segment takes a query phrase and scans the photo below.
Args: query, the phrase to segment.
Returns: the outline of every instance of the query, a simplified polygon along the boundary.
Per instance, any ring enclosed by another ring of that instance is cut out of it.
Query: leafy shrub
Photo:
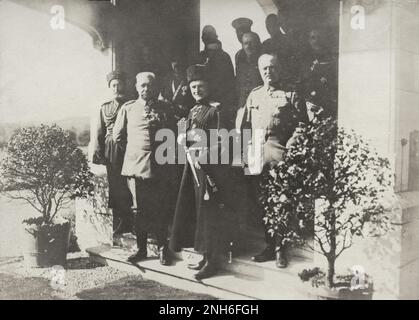
[[[87,158],[74,142],[73,137],[67,132],[55,125],[43,125],[36,127],[21,128],[11,137],[7,147],[7,153],[0,166],[2,173],[1,191],[11,198],[24,200],[43,215],[39,218],[27,219],[27,224],[33,224],[52,223],[58,211],[76,197],[85,197],[94,190],[91,182],[92,174],[89,169]]]
[[[391,229],[390,218],[385,206],[386,198],[395,196],[392,191],[393,176],[388,160],[379,156],[362,137],[351,131],[338,127],[335,120],[318,116],[308,124],[300,123],[293,137],[284,160],[266,174],[262,197],[265,213],[264,220],[268,227],[270,233],[279,237],[282,243],[294,243],[302,240],[302,226],[313,225],[315,245],[313,250],[325,256],[328,262],[327,286],[334,287],[335,261],[342,253],[352,245],[353,236],[362,236],[367,229],[371,235],[381,235]],[[366,224],[370,227],[365,229]]]

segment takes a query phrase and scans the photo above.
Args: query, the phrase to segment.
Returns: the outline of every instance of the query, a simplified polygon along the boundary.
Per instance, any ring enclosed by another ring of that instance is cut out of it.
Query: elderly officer
[[[112,136],[113,130],[117,115],[123,104],[127,101],[125,95],[125,74],[119,71],[113,71],[107,75],[107,81],[112,97],[112,99],[101,106],[98,113],[98,118],[95,124],[97,126],[92,129],[93,137],[92,141],[93,151],[93,164],[105,165],[107,170],[107,176],[109,187],[108,207],[113,209],[113,223],[114,235],[118,235],[122,233],[131,231],[130,210],[130,195],[125,178],[121,176],[121,171],[124,153],[124,146],[118,147],[114,142]]]
[[[169,221],[168,202],[161,202],[161,196],[168,193],[167,187],[170,176],[169,165],[159,165],[155,158],[155,152],[158,146],[155,140],[158,129],[171,128],[171,119],[168,113],[169,107],[166,103],[157,100],[159,91],[155,75],[149,72],[142,72],[136,76],[136,86],[139,96],[137,100],[130,101],[123,105],[118,115],[113,132],[114,139],[118,145],[127,145],[122,170],[122,175],[128,178],[128,186],[132,196],[138,252],[127,259],[131,262],[135,263],[147,258],[147,242],[148,232],[156,235],[160,261],[162,265],[171,264],[167,246],[167,234]]]
[[[264,54],[260,56],[258,63],[259,70],[263,80],[263,85],[254,89],[248,97],[246,105],[238,111],[236,124],[237,128],[243,128],[246,121],[251,129],[251,138],[249,142],[249,149],[245,152],[247,167],[244,174],[254,176],[254,186],[255,193],[259,193],[258,187],[262,172],[268,169],[283,159],[286,151],[286,144],[291,137],[298,123],[298,116],[291,102],[291,96],[281,89],[281,85],[279,82],[280,67],[277,56],[273,54]],[[257,262],[262,262],[276,259],[276,265],[281,268],[286,267],[288,263],[287,256],[287,248],[282,244],[281,237],[274,238],[265,229],[266,248],[259,254],[251,258]],[[258,211],[263,211],[260,207]]]

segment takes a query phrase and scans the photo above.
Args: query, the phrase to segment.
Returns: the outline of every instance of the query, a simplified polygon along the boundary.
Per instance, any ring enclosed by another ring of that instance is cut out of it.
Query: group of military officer
[[[283,159],[288,143],[299,121],[310,121],[313,109],[321,106],[332,113],[334,101],[333,72],[319,71],[320,67],[330,67],[334,62],[327,56],[316,29],[310,32],[310,50],[299,58],[277,15],[268,15],[266,25],[271,37],[262,44],[258,35],[251,31],[252,20],[238,17],[232,24],[243,47],[235,56],[236,75],[230,57],[223,49],[213,26],[205,26],[201,36],[206,48],[198,55],[197,63],[184,70],[178,58],[172,60],[172,73],[161,79],[150,71],[139,73],[136,78],[137,100],[126,101],[124,72],[112,71],[106,79],[114,98],[101,106],[95,132],[93,163],[106,165],[109,184],[109,207],[113,209],[115,233],[130,232],[134,224],[138,248],[138,252],[128,258],[134,263],[147,258],[147,239],[150,234],[155,234],[161,265],[171,265],[171,252],[192,246],[204,255],[201,262],[187,266],[196,271],[196,280],[214,276],[218,269],[218,259],[234,233],[224,229],[241,224],[239,211],[248,211],[255,215],[264,216],[258,201],[261,177],[267,170]],[[233,167],[231,163],[213,163],[207,160],[216,152],[218,158],[231,149],[219,147],[223,139],[210,140],[211,131],[230,130],[235,128],[238,133],[247,128],[251,133],[247,140],[240,137],[242,149],[239,167]],[[187,161],[185,165],[159,164],[154,156],[159,145],[155,134],[161,129],[170,129],[176,134],[178,145],[174,148],[185,148]],[[280,245],[273,236],[265,232],[266,248],[252,259],[257,262],[275,260],[277,267],[286,267],[288,263],[288,249]],[[207,139],[206,147],[194,147],[202,139]],[[311,56],[312,60],[308,69],[304,60]],[[178,129],[183,128],[183,135]]]

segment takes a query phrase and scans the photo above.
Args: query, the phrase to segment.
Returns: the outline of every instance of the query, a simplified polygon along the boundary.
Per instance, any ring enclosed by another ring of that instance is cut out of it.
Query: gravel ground
[[[118,270],[108,266],[104,266],[91,262],[85,254],[79,253],[68,254],[68,263],[65,273],[65,285],[54,286],[51,282],[57,273],[54,268],[26,268],[21,260],[16,258],[8,259],[0,259],[0,299],[24,300],[29,299],[41,300],[50,299],[84,300],[119,299],[133,299],[137,300],[150,299],[180,299],[184,300],[191,299],[215,299],[210,296],[197,294],[165,286],[151,280],[143,279],[140,275]]]

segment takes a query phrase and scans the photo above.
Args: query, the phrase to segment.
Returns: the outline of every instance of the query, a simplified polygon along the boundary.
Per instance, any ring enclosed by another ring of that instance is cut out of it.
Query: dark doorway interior
[[[332,0],[273,0],[281,17],[286,20],[285,23],[289,23],[291,27],[295,29],[299,36],[299,40],[302,41],[307,40],[307,34],[312,29],[320,29],[327,34],[327,45],[330,50],[337,52],[339,45],[339,23],[340,1]]]
[[[127,72],[129,79],[134,80],[136,74],[142,71],[154,71],[163,75],[167,72],[170,65],[170,59],[174,56],[180,57],[187,65],[199,50],[199,0],[146,0],[142,1],[118,0],[118,24],[115,24],[114,44],[117,67]],[[133,84],[131,85],[132,93],[134,94]]]

